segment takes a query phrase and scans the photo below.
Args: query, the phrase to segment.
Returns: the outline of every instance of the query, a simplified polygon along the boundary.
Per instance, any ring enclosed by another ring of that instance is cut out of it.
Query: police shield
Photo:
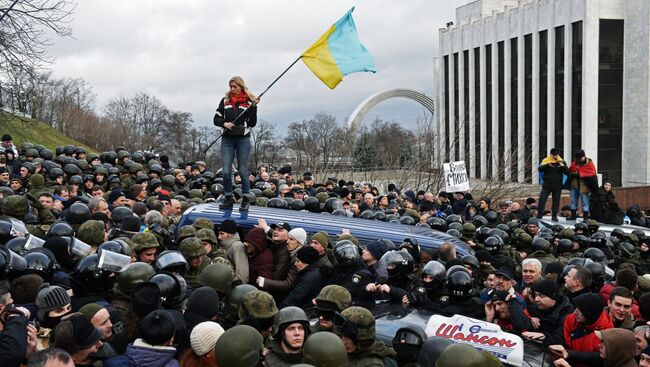
[[[98,268],[116,273],[122,272],[131,262],[131,258],[128,256],[120,254],[110,251],[101,251],[98,262]]]

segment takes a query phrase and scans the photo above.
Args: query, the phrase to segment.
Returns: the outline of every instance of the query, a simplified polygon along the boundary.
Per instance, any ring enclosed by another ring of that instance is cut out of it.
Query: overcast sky
[[[330,90],[300,61],[262,99],[258,116],[277,125],[283,135],[289,122],[312,118],[318,112],[332,113],[341,121],[345,121],[359,103],[369,96],[383,90],[397,88],[410,88],[433,96],[433,58],[437,55],[438,29],[455,18],[455,8],[470,0],[361,0],[357,1],[239,0],[86,0],[78,2],[73,21],[73,38],[55,39],[51,52],[56,58],[53,68],[56,77],[81,77],[91,84],[97,96],[97,104],[100,111],[110,99],[146,91],[158,97],[171,109],[193,113],[196,126],[211,124],[214,111],[227,88],[229,77],[240,74],[253,92],[259,94],[293,61],[352,6],[357,6],[353,14],[361,40],[374,57],[377,73],[357,73],[347,76],[336,89]],[[422,107],[418,103],[403,99],[392,99],[379,104],[366,118],[366,123],[378,116],[385,120],[398,120],[410,128],[422,114]]]

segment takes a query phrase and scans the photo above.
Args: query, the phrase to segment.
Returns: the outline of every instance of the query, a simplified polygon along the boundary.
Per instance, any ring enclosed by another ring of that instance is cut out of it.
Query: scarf
[[[249,101],[249,98],[247,94],[243,92],[236,94],[230,94],[229,96],[229,100],[228,102],[233,105],[236,105],[245,103]]]
[[[556,159],[554,156],[548,155],[550,156],[548,156],[542,160],[541,164],[543,165],[556,163],[563,162],[563,159],[558,155]]]

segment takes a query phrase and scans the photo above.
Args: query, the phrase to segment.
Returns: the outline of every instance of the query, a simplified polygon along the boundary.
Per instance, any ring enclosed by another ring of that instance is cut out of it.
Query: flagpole
[[[275,79],[257,98],[261,98],[271,87],[291,69],[302,57],[302,55],[295,60]],[[239,120],[248,110],[252,106],[256,104],[254,103],[248,107],[241,112],[232,122],[233,124]],[[204,154],[223,136],[222,132],[218,137],[205,148],[203,152]]]

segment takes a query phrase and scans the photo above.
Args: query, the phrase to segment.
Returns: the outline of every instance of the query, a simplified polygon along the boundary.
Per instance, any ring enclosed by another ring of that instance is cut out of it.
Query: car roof
[[[228,218],[234,220],[240,228],[249,229],[256,225],[259,218],[265,219],[269,225],[281,222],[288,222],[292,228],[303,228],[309,235],[321,231],[326,232],[332,238],[337,238],[345,228],[362,243],[367,243],[376,239],[387,239],[398,245],[406,238],[416,238],[422,250],[438,248],[443,242],[450,242],[455,243],[458,254],[463,255],[473,253],[468,245],[454,237],[428,228],[366,219],[335,216],[328,214],[255,206],[251,206],[247,212],[239,212],[237,204],[232,210],[220,210],[218,204],[201,204],[189,208],[183,214],[178,224],[177,228],[190,223],[199,218],[207,218],[217,225]]]
[[[646,236],[650,236],[650,228],[643,227],[627,224],[619,225],[615,225],[598,222],[599,226],[598,230],[606,233],[607,234],[611,233],[614,229],[619,228],[626,233],[630,233],[635,230],[640,230],[644,232]],[[579,223],[583,221],[582,219],[576,220],[570,220],[563,218],[558,218],[561,220],[556,222],[552,221],[550,216],[546,216],[541,219],[543,225],[550,228],[557,224],[561,225],[565,228],[574,228],[576,223]]]

